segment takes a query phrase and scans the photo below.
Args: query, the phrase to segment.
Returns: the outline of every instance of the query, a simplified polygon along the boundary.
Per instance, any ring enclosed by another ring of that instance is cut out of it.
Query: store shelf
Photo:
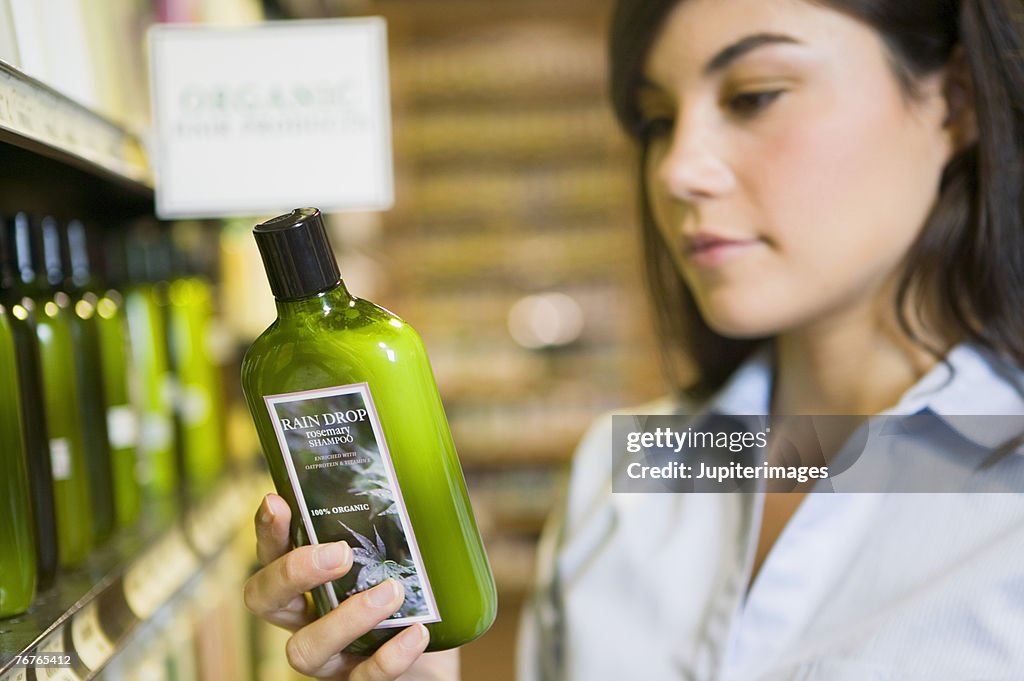
[[[68,197],[63,203],[73,209],[99,209],[103,212],[140,212],[144,209],[151,209],[153,192],[150,171],[141,140],[136,135],[57,91],[0,61],[0,176],[5,204],[17,199],[19,209],[34,210],[37,196],[48,206],[52,206],[54,192],[63,193]]]
[[[0,681],[12,681],[31,678],[17,658],[35,655],[72,655],[72,667],[34,667],[34,679],[85,681],[94,677],[139,624],[149,619],[196,575],[200,567],[214,558],[250,514],[254,501],[268,484],[263,474],[251,473],[229,476],[193,508],[159,527],[130,527],[94,552],[84,566],[60,574],[54,587],[41,594],[28,612],[15,618],[0,621]]]

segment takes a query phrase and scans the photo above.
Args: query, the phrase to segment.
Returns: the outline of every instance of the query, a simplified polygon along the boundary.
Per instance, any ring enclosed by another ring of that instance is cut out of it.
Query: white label
[[[391,207],[393,192],[389,97],[385,22],[379,17],[332,20],[271,22],[244,28],[156,25],[149,31],[151,92],[157,136],[157,212],[162,218],[182,217],[249,216],[285,212],[298,206],[317,206],[326,210],[379,210]]]
[[[335,607],[341,600],[391,578],[404,586],[406,594],[402,608],[377,628],[404,626],[414,623],[441,621],[393,466],[390,453],[368,385],[364,383],[264,397],[273,424],[306,532],[312,543],[346,540],[355,553],[355,565],[347,574],[332,582],[326,592]]]
[[[138,482],[143,485],[149,484],[153,481],[157,468],[157,455],[167,455],[167,449],[171,446],[173,435],[173,425],[171,419],[162,413],[149,413],[143,415],[141,422],[141,429],[136,452],[136,460],[135,475]]]
[[[89,669],[94,671],[100,668],[110,657],[115,649],[101,628],[98,617],[98,601],[92,601],[73,616],[71,627],[72,639],[76,653],[80,656],[82,661]]]
[[[163,450],[171,444],[173,433],[173,427],[171,419],[162,413],[149,413],[144,416],[142,421],[141,444],[144,451],[156,451]]]
[[[72,476],[72,467],[69,441],[65,438],[56,438],[50,440],[50,453],[53,479],[57,481],[69,480]]]
[[[35,674],[37,681],[81,681],[80,677],[70,668],[66,667],[38,666],[35,669]]]
[[[180,392],[180,408],[183,421],[185,425],[196,425],[205,422],[209,417],[211,410],[211,402],[205,391],[200,386],[184,385]]]
[[[198,560],[179,529],[175,529],[150,548],[130,565],[125,572],[123,582],[125,598],[132,612],[140,619],[147,619],[179,589],[198,568]]]
[[[137,444],[139,431],[138,418],[134,409],[129,404],[110,406],[107,412],[107,421],[109,441],[112,449],[117,449],[133,447]]]
[[[35,676],[38,681],[80,681],[78,676],[70,667],[59,667],[51,665],[53,657],[61,658],[62,654],[66,653],[63,639],[65,626],[61,625],[38,646],[35,655],[50,659],[50,663],[37,664],[35,668]]]

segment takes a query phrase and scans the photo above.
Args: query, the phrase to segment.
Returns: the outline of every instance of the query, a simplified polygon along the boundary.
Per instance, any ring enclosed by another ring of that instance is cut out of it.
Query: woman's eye
[[[741,93],[733,96],[727,102],[729,109],[734,113],[741,116],[749,117],[754,115],[766,108],[783,93],[782,89],[772,91],[761,91]]]

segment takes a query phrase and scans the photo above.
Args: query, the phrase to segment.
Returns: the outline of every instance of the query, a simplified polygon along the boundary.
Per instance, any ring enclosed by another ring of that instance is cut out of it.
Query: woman
[[[940,448],[973,453],[941,459],[953,468],[974,466],[974,450],[995,451],[1000,443],[950,414],[1024,415],[1024,170],[1024,5],[1015,0],[621,0],[614,13],[611,51],[613,100],[619,119],[641,149],[646,253],[666,354],[694,358],[678,398],[642,408],[643,413],[760,414],[932,414],[950,428]],[[520,658],[523,679],[1024,679],[1024,504],[1018,494],[905,495],[899,494],[611,494],[611,421],[597,423],[577,452],[566,503],[546,534],[538,588],[523,623]],[[399,606],[389,585],[348,601],[326,618],[310,624],[301,593],[347,570],[352,558],[345,548],[287,549],[287,505],[271,494],[256,523],[263,569],[247,584],[247,602],[256,615],[296,631],[287,648],[294,667],[317,676],[358,679],[456,678],[455,653],[421,655],[427,634],[411,628],[365,661],[335,653]],[[1004,451],[999,461],[990,457],[975,477],[1023,481],[1021,453]]]

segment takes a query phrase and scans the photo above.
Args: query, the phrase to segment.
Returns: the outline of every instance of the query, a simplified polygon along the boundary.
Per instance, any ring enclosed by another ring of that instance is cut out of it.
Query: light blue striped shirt
[[[716,681],[1024,680],[1024,495],[1013,493],[824,493],[807,495],[772,548],[750,590],[746,591],[758,538],[764,494],[612,494],[611,417],[597,421],[577,450],[564,507],[551,520],[542,541],[536,588],[523,616],[519,648],[519,681],[687,680]],[[935,413],[950,427],[949,449],[969,443],[988,450],[1005,441],[1005,434],[958,415],[1017,415],[1024,432],[1024,372],[971,345],[960,345],[905,394],[889,414]],[[763,352],[743,365],[708,405],[712,411],[727,414],[767,414],[771,384],[771,364]],[[1024,455],[1018,450],[975,475],[1011,481],[1013,489],[1024,489]],[[641,408],[638,413],[673,413],[679,406],[667,401]],[[937,452],[938,461],[958,461],[954,451]],[[977,457],[964,456],[964,466],[976,466]]]

